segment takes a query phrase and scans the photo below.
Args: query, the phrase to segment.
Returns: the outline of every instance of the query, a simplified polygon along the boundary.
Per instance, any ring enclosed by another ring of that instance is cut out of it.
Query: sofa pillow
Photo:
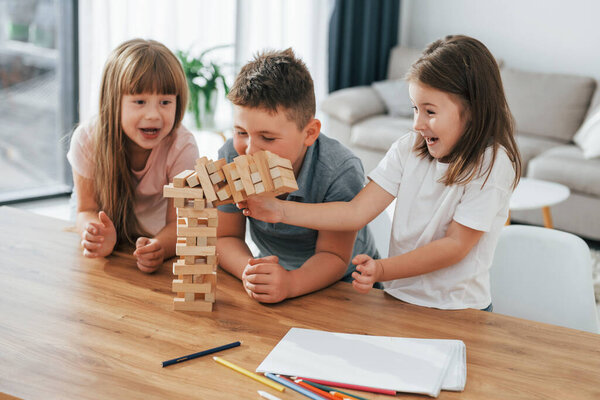
[[[596,84],[593,78],[572,75],[529,72],[515,69],[505,68],[500,71],[508,103],[515,120],[517,131],[525,134],[542,136],[559,140],[566,144],[572,140],[575,133],[582,123],[588,109]]]
[[[372,83],[372,86],[385,104],[389,114],[393,117],[412,117],[413,112],[408,90],[408,83],[402,79],[395,80],[386,80]]]
[[[581,148],[585,159],[600,157],[600,106],[589,117],[580,128],[574,136],[574,142]]]

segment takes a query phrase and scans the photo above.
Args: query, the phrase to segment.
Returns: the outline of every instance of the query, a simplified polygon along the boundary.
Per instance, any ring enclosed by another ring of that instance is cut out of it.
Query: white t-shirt
[[[507,219],[510,199],[515,172],[508,156],[504,150],[498,152],[493,168],[483,188],[481,187],[487,174],[477,177],[467,184],[446,186],[440,181],[449,166],[436,160],[418,157],[413,148],[417,134],[409,133],[394,143],[384,158],[370,174],[369,178],[391,194],[397,197],[388,257],[400,255],[444,237],[452,220],[470,228],[485,232],[466,257],[456,264],[428,273],[413,277],[384,282],[385,291],[401,300],[418,305],[443,309],[486,308],[491,302],[489,271],[499,234]],[[490,164],[493,148],[488,147],[484,156],[484,167]]]
[[[194,169],[195,161],[200,156],[194,135],[181,125],[166,137],[152,150],[144,168],[138,171],[132,169],[131,173],[135,186],[135,200],[134,211],[143,228],[151,235],[156,235],[166,224],[167,198],[163,197],[163,186],[172,182],[174,176],[186,169]],[[84,178],[92,179],[95,168],[93,149],[94,121],[93,120],[79,126],[74,132],[67,157],[73,169]]]

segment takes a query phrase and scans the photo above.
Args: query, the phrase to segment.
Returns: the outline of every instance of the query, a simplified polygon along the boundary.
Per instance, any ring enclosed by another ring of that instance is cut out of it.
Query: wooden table
[[[273,305],[262,305],[248,298],[239,281],[220,270],[214,312],[200,316],[172,311],[171,273],[168,262],[157,274],[146,275],[138,271],[132,258],[114,255],[106,259],[85,259],[80,252],[78,234],[65,230],[70,223],[6,207],[0,207],[0,393],[28,399],[66,398],[135,399],[201,398],[206,399],[258,399],[257,390],[275,391],[214,362],[210,356],[162,368],[161,361],[238,340],[243,341],[243,346],[223,352],[221,356],[253,371],[292,326],[349,333],[407,337],[460,339],[466,343],[468,376],[465,392],[441,392],[439,399],[600,399],[600,335],[592,334],[475,310],[443,311],[405,304],[375,289],[365,296],[354,292],[349,284],[341,282],[319,292]],[[289,389],[279,395],[283,399],[306,399]],[[400,393],[397,398],[426,398]],[[367,395],[371,399],[391,397],[382,395]]]

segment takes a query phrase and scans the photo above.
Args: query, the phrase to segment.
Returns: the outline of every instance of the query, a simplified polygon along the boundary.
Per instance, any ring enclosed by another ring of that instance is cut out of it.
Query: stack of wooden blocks
[[[172,183],[164,186],[163,197],[174,198],[174,205],[177,210],[177,236],[176,255],[180,257],[173,265],[173,273],[179,277],[173,280],[172,290],[178,293],[174,300],[174,309],[181,311],[212,311],[212,306],[215,301],[217,256],[216,251],[216,238],[218,222],[216,206],[244,201],[249,195],[277,195],[292,192],[298,189],[290,161],[267,151],[261,151],[251,155],[237,156],[232,163],[227,164],[225,158],[213,162],[205,157],[198,159],[194,170],[186,170],[175,176]]]

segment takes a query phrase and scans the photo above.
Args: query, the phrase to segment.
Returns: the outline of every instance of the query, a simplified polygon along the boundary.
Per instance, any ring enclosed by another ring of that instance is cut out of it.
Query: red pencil
[[[397,391],[392,390],[376,388],[368,387],[357,385],[343,383],[339,383],[317,379],[298,377],[298,378],[306,381],[313,382],[325,385],[344,388],[374,393],[378,393],[390,395],[395,396]]]

